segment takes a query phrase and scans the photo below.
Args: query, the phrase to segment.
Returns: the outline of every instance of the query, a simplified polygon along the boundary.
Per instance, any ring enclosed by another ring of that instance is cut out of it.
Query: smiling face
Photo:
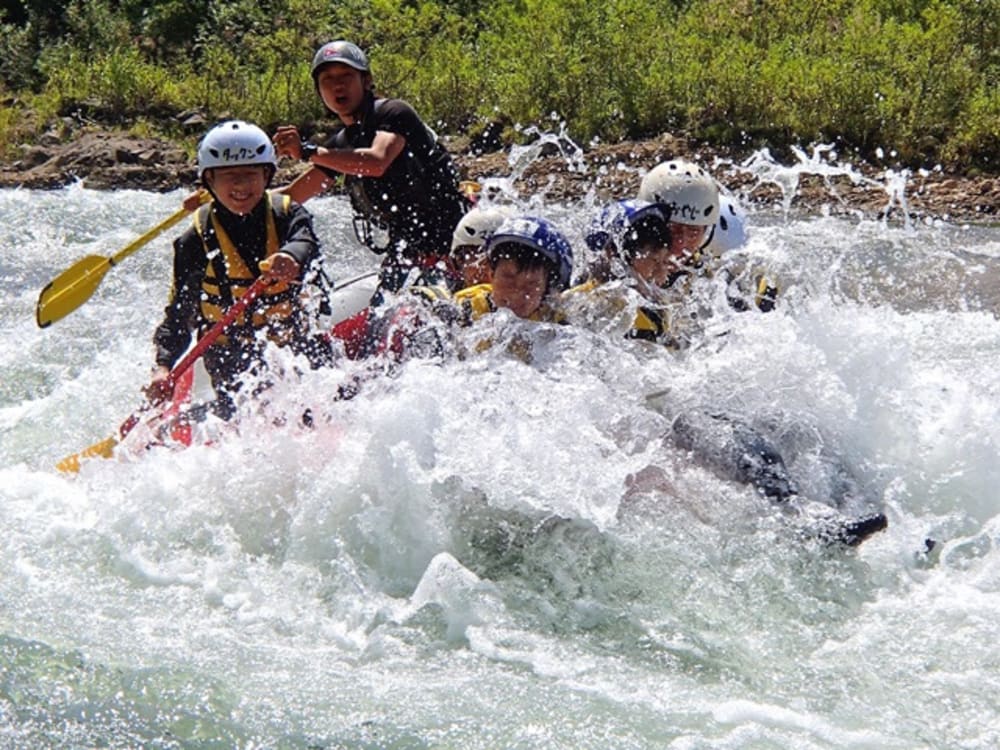
[[[348,124],[352,123],[364,100],[365,93],[370,84],[371,76],[343,63],[331,63],[321,67],[316,75],[317,89],[326,107],[337,115],[340,119]]]
[[[240,215],[249,214],[263,198],[269,181],[271,169],[266,166],[237,166],[215,168],[205,171],[203,178],[206,185],[223,206],[233,213]]]
[[[512,258],[500,258],[493,269],[492,288],[492,295],[495,306],[509,309],[520,318],[528,318],[538,310],[547,291],[548,271],[543,265],[525,268]]]

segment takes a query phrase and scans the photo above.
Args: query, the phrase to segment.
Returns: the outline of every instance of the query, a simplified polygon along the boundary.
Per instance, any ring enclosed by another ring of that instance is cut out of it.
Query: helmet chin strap
[[[705,238],[702,244],[697,248],[697,254],[700,255],[702,251],[710,245],[714,237],[715,232],[718,224],[712,224],[710,230],[705,234]]]

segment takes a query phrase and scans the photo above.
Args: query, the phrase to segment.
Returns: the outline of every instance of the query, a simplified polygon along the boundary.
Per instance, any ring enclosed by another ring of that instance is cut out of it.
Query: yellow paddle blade
[[[98,457],[108,459],[113,457],[115,448],[119,441],[114,437],[110,437],[102,441],[93,445],[78,453],[68,456],[57,463],[56,468],[60,471],[66,473],[78,473],[81,466],[81,460],[89,459]]]
[[[64,317],[83,304],[94,292],[108,270],[184,218],[189,212],[187,208],[181,209],[127,245],[113,256],[107,258],[99,256],[87,256],[62,273],[41,291],[36,309],[36,319],[39,326],[43,328]],[[205,191],[197,195],[197,200],[203,203],[211,198]]]
[[[92,295],[112,264],[109,258],[98,256],[87,256],[74,264],[46,286],[41,292],[36,308],[36,319],[38,326],[43,328],[64,317],[84,303]]]

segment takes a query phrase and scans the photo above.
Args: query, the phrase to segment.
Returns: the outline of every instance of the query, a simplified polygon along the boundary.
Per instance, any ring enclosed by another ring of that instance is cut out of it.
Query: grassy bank
[[[143,0],[25,0],[7,3],[0,35],[0,148],[30,140],[67,115],[175,138],[181,134],[177,113],[198,108],[210,119],[236,115],[270,128],[285,121],[312,126],[324,116],[308,72],[313,49],[332,38],[351,38],[369,51],[379,92],[408,99],[439,132],[476,135],[490,123],[502,123],[507,141],[518,139],[518,127],[533,124],[555,130],[563,123],[575,141],[639,139],[669,130],[717,146],[756,147],[831,141],[863,157],[894,152],[899,163],[917,167],[940,163],[968,173],[1000,171],[1000,0],[674,0],[608,0],[522,0],[496,3],[483,0]]]

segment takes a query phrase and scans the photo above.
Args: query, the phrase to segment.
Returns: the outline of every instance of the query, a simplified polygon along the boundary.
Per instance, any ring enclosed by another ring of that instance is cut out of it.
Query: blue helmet
[[[486,253],[491,263],[495,265],[498,259],[497,249],[504,245],[513,244],[530,248],[547,261],[552,270],[550,277],[550,290],[561,291],[568,288],[571,280],[573,261],[573,253],[571,245],[564,235],[550,222],[543,218],[531,216],[519,216],[505,219],[486,242]]]
[[[625,199],[606,206],[592,222],[584,239],[588,247],[594,253],[603,253],[610,243],[618,253],[623,252],[627,231],[641,221],[647,219],[657,221],[666,227],[667,217],[662,205],[648,201],[635,199]]]

